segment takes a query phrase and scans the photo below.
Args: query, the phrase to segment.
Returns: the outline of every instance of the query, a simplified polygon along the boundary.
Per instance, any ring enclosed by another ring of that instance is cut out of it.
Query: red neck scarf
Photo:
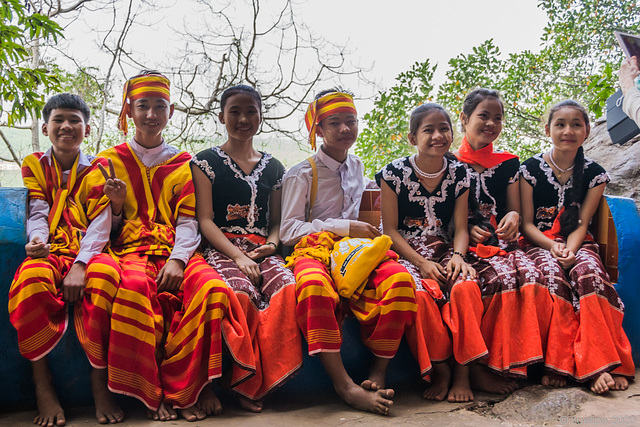
[[[478,165],[486,169],[492,167],[512,158],[517,158],[517,156],[508,152],[494,152],[492,143],[478,150],[474,150],[469,144],[465,135],[458,151],[457,158],[461,161],[465,163]]]

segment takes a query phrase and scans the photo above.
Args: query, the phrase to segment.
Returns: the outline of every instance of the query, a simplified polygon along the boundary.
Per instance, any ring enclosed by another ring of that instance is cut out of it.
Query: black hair
[[[560,235],[566,240],[571,233],[578,227],[579,221],[579,205],[583,202],[584,160],[584,151],[582,146],[580,146],[575,156],[572,177],[572,187],[565,196],[564,205],[564,212],[559,219],[560,225]],[[589,127],[590,123],[588,112],[581,104],[576,101],[568,99],[560,102],[551,107],[548,114],[547,125],[550,127],[554,114],[562,108],[574,108],[581,112],[586,126]]]
[[[63,93],[52,96],[43,107],[42,114],[44,122],[48,122],[52,111],[55,109],[66,109],[77,110],[81,112],[84,118],[85,124],[89,122],[91,112],[87,104],[80,96],[69,93]]]
[[[462,107],[462,112],[468,119],[475,110],[480,103],[488,99],[493,99],[497,100],[500,104],[502,111],[503,116],[504,114],[504,104],[500,94],[497,90],[490,89],[484,88],[476,88],[468,93],[465,97]],[[462,125],[463,129],[464,131],[464,125]]]
[[[344,89],[340,86],[335,86],[335,87],[323,90],[317,93],[314,99],[316,100],[328,94],[332,93],[336,93],[340,92],[341,93],[345,93],[352,96],[353,98],[354,94],[351,91]]]
[[[426,103],[417,107],[411,112],[409,122],[409,133],[415,136],[416,133],[424,117],[436,112],[440,113],[444,115],[448,123],[452,133],[452,140],[453,138],[453,129],[451,119],[449,113],[440,104],[434,103]],[[446,158],[451,161],[456,161],[457,159],[455,155],[449,151],[447,151],[444,156]]]
[[[249,95],[255,99],[261,112],[262,108],[262,101],[260,92],[251,86],[240,84],[225,89],[221,96],[220,103],[220,108],[223,112],[229,98],[237,94],[243,93]]]
[[[486,231],[490,232],[491,236],[481,243],[488,246],[499,246],[499,240],[495,228],[488,218],[482,215],[481,211],[480,211],[478,202],[475,196],[475,191],[468,198],[469,213],[468,224],[470,225],[477,226]]]

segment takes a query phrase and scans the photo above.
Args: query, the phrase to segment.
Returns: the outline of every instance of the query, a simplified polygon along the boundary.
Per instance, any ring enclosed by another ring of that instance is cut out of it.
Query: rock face
[[[640,135],[621,145],[613,144],[606,129],[606,120],[600,120],[592,125],[590,136],[584,144],[585,155],[598,163],[607,170],[612,180],[606,187],[605,194],[629,197],[636,201],[636,205],[640,207]]]

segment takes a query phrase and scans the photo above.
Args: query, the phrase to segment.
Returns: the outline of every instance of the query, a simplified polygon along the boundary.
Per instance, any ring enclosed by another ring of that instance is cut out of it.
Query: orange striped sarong
[[[67,307],[62,298],[62,280],[72,266],[75,257],[50,254],[48,258],[41,258],[37,259],[27,258],[20,266],[16,272],[9,293],[9,314],[10,320],[17,331],[20,354],[32,361],[36,361],[47,355],[56,345],[64,334],[68,326],[68,318]]]
[[[296,294],[297,302],[296,311],[300,327],[307,341],[310,355],[320,352],[339,352],[342,341],[340,326],[345,314],[350,312],[360,321],[362,339],[364,343],[376,357],[391,358],[395,355],[406,327],[414,321],[416,315],[415,286],[413,279],[406,269],[393,260],[384,261],[371,274],[363,291],[354,293],[347,301],[341,301],[328,269],[328,257],[334,245],[341,237],[329,232],[319,232],[306,237],[299,243],[291,257],[296,278]]]

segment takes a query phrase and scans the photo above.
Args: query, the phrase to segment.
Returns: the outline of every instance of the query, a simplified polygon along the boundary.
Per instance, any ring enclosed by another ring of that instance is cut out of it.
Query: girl
[[[549,290],[553,296],[553,309],[545,360],[546,374],[542,380],[543,385],[564,386],[568,375],[580,382],[589,382],[591,390],[598,394],[611,390],[625,390],[634,373],[630,344],[622,328],[624,307],[604,269],[598,253],[598,249],[587,229],[593,215],[597,208],[609,178],[605,170],[589,158],[584,157],[582,145],[590,131],[588,114],[580,104],[569,99],[552,106],[544,132],[552,139],[553,147],[549,152],[538,154],[524,162],[521,167],[522,179],[520,183],[523,219],[522,231],[527,241],[522,242],[526,252],[544,273]]]
[[[262,411],[261,399],[295,373],[302,365],[301,338],[295,315],[295,278],[290,270],[284,267],[284,260],[275,254],[279,243],[281,183],[285,167],[268,153],[259,152],[253,148],[253,137],[258,132],[261,121],[261,96],[254,88],[240,84],[224,91],[221,98],[220,122],[224,124],[228,133],[228,140],[222,145],[203,151],[196,155],[192,162],[196,199],[196,214],[202,235],[208,243],[204,256],[236,293],[244,309],[252,338],[257,370],[256,375],[233,388],[247,399],[241,399],[242,406],[254,412]]]
[[[494,152],[493,143],[501,133],[504,108],[498,91],[480,88],[468,93],[464,100],[460,118],[465,134],[459,150],[455,153],[459,160],[465,163],[471,177],[471,190],[470,199],[471,213],[470,238],[472,246],[468,258],[480,277],[481,289],[481,298],[475,297],[468,301],[477,312],[482,314],[481,322],[465,325],[465,331],[481,331],[481,334],[467,334],[464,340],[465,351],[471,355],[488,351],[488,357],[482,361],[493,371],[513,376],[526,377],[528,365],[542,361],[543,349],[551,314],[551,297],[544,284],[544,278],[533,262],[518,247],[516,242],[519,226],[520,195],[518,182],[519,164],[517,156],[507,152]]]
[[[435,400],[466,401],[473,399],[470,388],[468,364],[484,356],[484,353],[470,356],[456,354],[457,350],[464,348],[461,341],[462,335],[458,325],[459,321],[475,314],[456,310],[457,305],[445,301],[439,287],[444,288],[447,299],[452,302],[472,292],[479,293],[477,284],[473,281],[476,272],[464,260],[469,240],[467,228],[469,176],[465,167],[448,153],[453,137],[450,116],[439,104],[425,104],[412,111],[410,121],[409,142],[417,148],[418,154],[394,161],[379,172],[376,177],[381,186],[383,231],[394,241],[393,249],[403,257],[404,264],[417,278],[417,284],[418,315],[415,323],[407,335],[412,350],[418,357],[423,375],[427,373],[429,358],[439,362],[444,362],[452,352],[446,329],[442,324],[442,317],[451,330],[453,338],[453,352],[459,362],[455,365],[453,385],[449,391],[450,372],[445,362],[434,364],[434,384],[424,392],[424,397]],[[431,296],[438,298],[443,306],[441,316]],[[451,227],[455,230],[451,239]]]

